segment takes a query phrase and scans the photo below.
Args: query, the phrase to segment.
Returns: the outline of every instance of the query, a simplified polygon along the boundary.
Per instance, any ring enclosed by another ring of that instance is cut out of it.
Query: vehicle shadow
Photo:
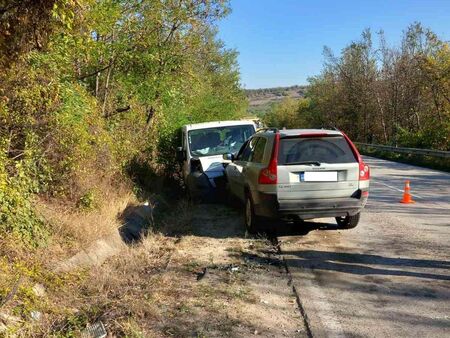
[[[268,225],[266,232],[272,236],[280,237],[287,236],[304,236],[308,235],[312,231],[316,230],[327,231],[335,231],[339,230],[336,223],[324,222],[302,221],[289,222],[285,221],[279,221],[274,224]]]
[[[446,281],[450,281],[450,274],[441,274],[422,271],[411,271],[410,268],[429,269],[450,270],[450,261],[445,261],[425,259],[396,258],[377,255],[349,252],[343,252],[312,250],[283,250],[282,254],[285,262],[289,267],[325,272],[339,272],[348,274],[370,276],[368,275],[414,277],[424,279],[429,279]],[[274,265],[277,262],[267,262]]]
[[[222,238],[267,238],[272,239],[281,236],[305,236],[313,230],[334,231],[338,230],[337,224],[328,222],[314,222],[310,221],[298,222],[292,222],[277,220],[267,221],[262,223],[255,232],[249,233],[245,227],[244,222],[243,208],[231,207],[218,203],[203,203],[197,204],[191,206],[192,217],[191,224],[187,231],[180,234],[185,235],[190,235],[203,237]]]
[[[287,264],[298,268],[340,272],[358,275],[377,275],[413,277],[420,278],[450,281],[450,275],[439,274],[420,271],[412,271],[404,269],[406,268],[421,268],[444,269],[450,269],[450,262],[437,260],[419,259],[394,258],[368,254],[339,252],[332,252],[312,250],[300,250],[296,251],[283,251]],[[387,268],[379,267],[386,266]]]

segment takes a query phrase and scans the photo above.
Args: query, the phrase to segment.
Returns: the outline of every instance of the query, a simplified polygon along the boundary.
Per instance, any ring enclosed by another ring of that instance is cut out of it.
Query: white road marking
[[[382,182],[372,179],[371,182],[372,183],[380,184],[385,186],[393,190],[400,191],[398,192],[402,192],[405,190],[397,188]],[[416,194],[410,193],[412,196],[417,198],[422,199],[422,197]]]

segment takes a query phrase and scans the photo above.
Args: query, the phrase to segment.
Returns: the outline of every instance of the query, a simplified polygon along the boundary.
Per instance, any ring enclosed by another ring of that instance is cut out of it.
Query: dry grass
[[[240,324],[239,319],[229,316],[230,308],[236,307],[240,301],[255,302],[240,276],[232,274],[225,269],[218,268],[208,276],[208,281],[197,281],[196,274],[202,265],[182,255],[177,255],[178,239],[157,234],[153,234],[144,240],[139,246],[129,247],[118,256],[111,259],[99,268],[88,272],[75,283],[66,285],[60,289],[56,289],[48,299],[59,311],[47,312],[45,321],[21,328],[20,336],[63,336],[78,335],[87,324],[100,320],[105,323],[109,332],[117,336],[142,336],[149,337],[222,335],[233,332],[235,326]]]
[[[51,228],[52,238],[50,245],[52,252],[52,257],[56,256],[59,260],[72,255],[80,250],[85,249],[92,241],[106,236],[119,228],[121,224],[117,217],[129,205],[137,204],[135,197],[129,190],[122,188],[118,190],[105,185],[100,194],[98,193],[97,205],[94,210],[86,211],[75,208],[71,205],[63,204],[56,200],[41,200],[37,202],[37,210],[45,219]]]
[[[17,317],[20,321],[16,323],[0,319],[0,337],[5,334],[1,329],[3,325],[7,324],[15,335],[27,337],[31,335],[45,336],[54,323],[68,317],[72,311],[67,309],[71,306],[60,295],[70,289],[74,296],[80,292],[72,286],[78,287],[86,274],[82,271],[67,274],[57,274],[53,272],[53,268],[59,262],[88,246],[93,241],[116,231],[120,225],[117,215],[128,205],[136,202],[129,188],[123,184],[110,185],[111,181],[97,182],[97,189],[101,188],[102,194],[97,194],[96,209],[89,211],[83,211],[74,207],[74,203],[69,200],[65,204],[55,199],[47,199],[41,198],[35,201],[36,208],[40,215],[47,221],[51,235],[46,247],[31,248],[21,244],[20,240],[11,235],[0,238],[0,315]],[[45,314],[40,321],[39,329],[34,329],[35,324],[30,318],[31,311],[38,311]],[[47,291],[44,297],[36,296],[32,288],[37,284],[43,285]],[[3,304],[10,294],[19,278],[21,282],[7,303]]]
[[[21,322],[11,326],[11,335],[15,337],[78,337],[87,324],[103,321],[111,337],[139,337],[230,336],[245,337],[253,333],[256,327],[260,330],[267,321],[261,311],[264,304],[259,301],[261,296],[249,282],[249,276],[259,275],[267,267],[250,267],[244,258],[258,250],[265,250],[270,243],[263,239],[244,239],[236,227],[239,219],[235,212],[222,207],[195,208],[183,200],[175,206],[166,206],[163,217],[158,218],[160,233],[152,232],[140,243],[125,247],[120,254],[110,258],[99,267],[65,273],[49,272],[46,257],[55,246],[43,250],[39,258],[25,261],[25,266],[15,266],[13,272],[6,262],[0,265],[0,287],[1,291],[2,266],[8,277],[2,290],[10,290],[15,280],[11,277],[21,273],[24,278],[16,298],[0,311],[17,315]],[[83,232],[76,229],[78,221],[85,220],[84,232],[90,231],[89,222],[101,222],[95,234],[99,235],[104,231],[117,228],[117,221],[111,214],[117,215],[117,211],[129,201],[127,194],[111,196],[111,205],[100,206],[99,215],[67,212],[62,218],[65,222],[58,236],[62,239],[66,234],[80,246],[87,244],[83,239]],[[37,297],[31,289],[37,282],[45,286],[46,295]],[[39,311],[43,317],[36,322],[30,319],[31,311]],[[57,219],[59,213],[46,210]],[[261,279],[261,286],[267,285],[267,280]],[[255,323],[255,312],[259,321]],[[198,278],[205,271],[204,278]],[[275,316],[274,326],[279,318]],[[195,235],[200,229],[202,234]],[[237,271],[231,268],[238,266]]]
[[[239,316],[240,310],[246,304],[253,304],[257,301],[248,287],[242,272],[231,272],[229,266],[240,264],[240,254],[244,249],[243,239],[220,240],[189,235],[192,230],[193,207],[182,200],[166,217],[160,219],[161,229],[166,233],[170,233],[180,237],[175,237],[153,232],[139,244],[126,247],[119,255],[111,258],[100,267],[67,275],[61,274],[54,277],[60,282],[46,283],[48,293],[42,303],[47,305],[38,308],[45,314],[42,320],[38,322],[29,321],[15,333],[22,337],[63,336],[79,335],[87,324],[100,320],[106,324],[108,332],[115,336],[146,337],[217,336],[234,335],[249,323],[243,323]],[[204,267],[208,267],[208,273],[204,279],[197,281],[197,276]]]

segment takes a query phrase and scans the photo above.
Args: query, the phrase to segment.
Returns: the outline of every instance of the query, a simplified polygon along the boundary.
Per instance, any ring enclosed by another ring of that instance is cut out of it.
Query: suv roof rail
[[[340,129],[333,125],[324,125],[319,128],[320,129],[329,129],[338,131],[342,131]]]
[[[278,133],[279,132],[278,128],[272,128],[274,127],[270,128],[266,127],[267,128],[261,128],[256,131],[259,132],[264,132],[269,131],[274,133]]]

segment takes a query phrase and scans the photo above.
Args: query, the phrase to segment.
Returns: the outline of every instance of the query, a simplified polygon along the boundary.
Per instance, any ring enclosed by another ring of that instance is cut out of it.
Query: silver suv
[[[336,130],[312,129],[301,129],[281,130],[265,128],[253,135],[241,148],[237,154],[223,154],[224,160],[231,160],[225,171],[228,193],[245,203],[245,223],[249,230],[254,231],[262,220],[280,218],[298,221],[324,217],[335,217],[339,228],[346,229],[357,227],[361,211],[366,204],[369,192],[369,168],[363,161],[357,149],[351,141],[343,132]]]

